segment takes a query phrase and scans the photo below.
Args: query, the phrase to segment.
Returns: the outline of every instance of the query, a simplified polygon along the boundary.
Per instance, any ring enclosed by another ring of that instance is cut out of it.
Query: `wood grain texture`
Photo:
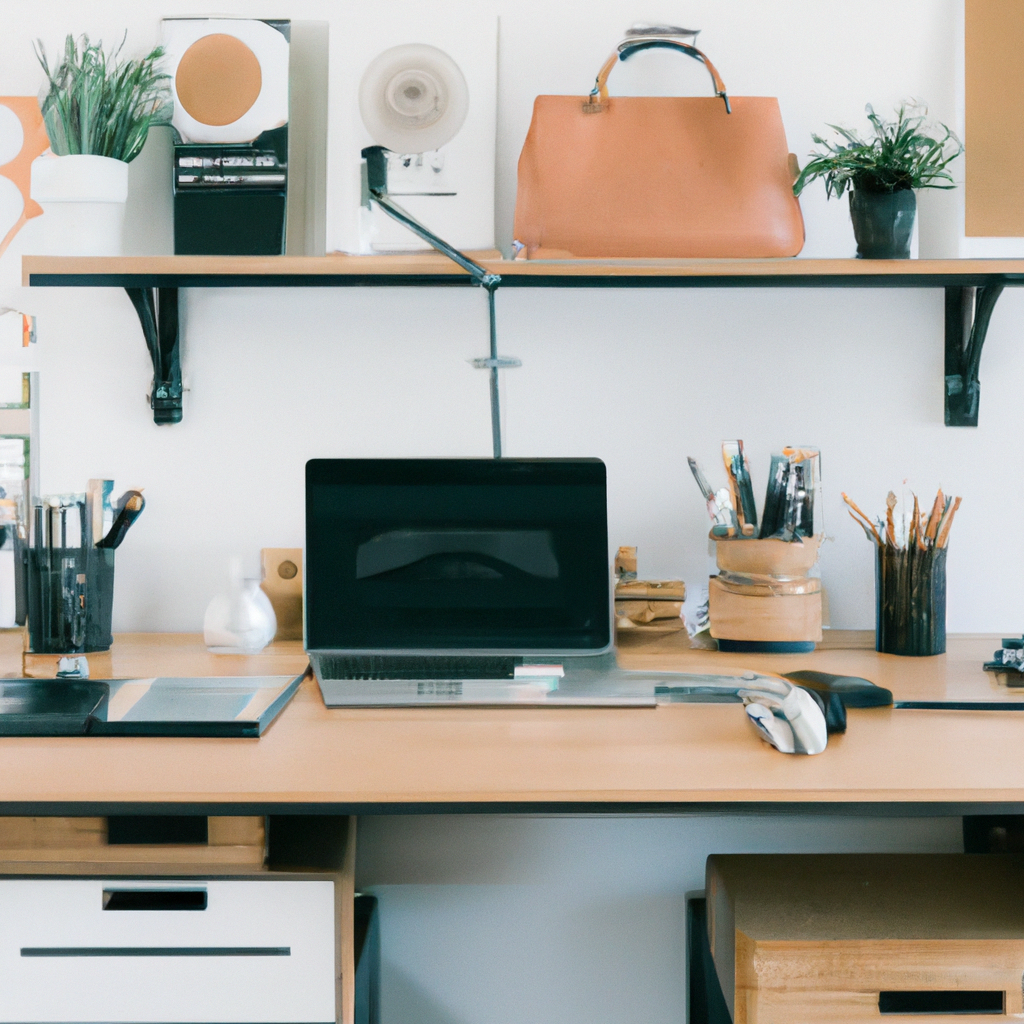
[[[878,1021],[880,991],[997,991],[1003,993],[1006,1014],[1023,1013],[1020,978],[1024,967],[1024,905],[1012,897],[1024,879],[1024,860],[1018,857],[983,855],[843,855],[730,855],[709,857],[707,868],[708,923],[716,970],[735,1024],[803,1024],[813,1020]]]
[[[512,802],[540,804],[752,803],[1024,802],[1024,761],[1019,754],[1024,712],[850,710],[848,733],[831,737],[826,753],[815,757],[786,757],[757,741],[738,706],[677,704],[648,709],[482,708],[326,709],[314,680],[305,680],[293,700],[261,738],[35,737],[0,739],[0,808],[8,815],[76,805],[85,813],[106,813],[82,805],[167,804],[265,814],[286,805],[307,804],[344,813],[376,805],[474,805],[483,809]],[[1002,689],[980,667],[998,645],[998,637],[950,638],[949,654],[932,658],[901,658],[863,650],[824,650],[804,655],[728,655],[690,650],[685,632],[632,642],[632,633],[624,637],[619,661],[629,668],[725,672],[815,669],[867,677],[905,699],[1024,699],[1024,692]],[[116,637],[111,659],[117,676],[273,674],[299,674],[307,663],[299,642],[276,644],[253,657],[208,654],[197,634],[126,634]],[[20,669],[20,634],[0,633],[0,671],[15,677]]]
[[[646,259],[534,261],[496,259],[496,253],[487,253],[480,260],[487,270],[508,277],[733,277],[737,278],[818,276],[863,277],[951,275],[969,277],[984,274],[1024,275],[1024,260],[982,259],[964,260],[753,259]],[[438,253],[370,256],[192,256],[70,257],[28,256],[22,257],[22,284],[28,287],[32,275],[109,275],[115,274],[176,275],[292,275],[296,276],[419,275],[465,276],[466,272]]]
[[[131,870],[149,873],[172,873],[182,867],[204,865],[216,873],[263,870],[266,851],[265,819],[261,816],[213,817],[208,818],[208,844],[108,845],[107,819],[103,817],[0,817],[0,871],[23,873],[55,874],[64,872],[69,862],[81,867],[91,865],[103,872]]]
[[[1006,1014],[1021,1019],[1021,975],[1024,968],[1024,940],[952,940],[809,942],[754,942],[740,934],[737,945],[738,966],[734,1024],[807,1024],[814,1021],[856,1024],[885,1020],[913,1024],[949,1022],[950,1015],[919,1015],[879,1014],[880,991],[1002,991]],[[990,1021],[991,1015],[957,1014],[956,1021]]]
[[[338,992],[339,1024],[355,1024],[355,925],[354,914],[357,826],[357,817],[348,817],[348,822],[341,870],[336,883],[336,893],[338,932],[337,940],[339,984]]]
[[[818,642],[822,635],[822,604],[820,591],[808,593],[785,593],[785,587],[808,586],[807,580],[795,584],[776,584],[773,594],[736,594],[723,585],[720,577],[714,576],[709,579],[709,601],[710,633],[716,639],[768,642]],[[770,589],[766,586],[758,589],[766,591]]]

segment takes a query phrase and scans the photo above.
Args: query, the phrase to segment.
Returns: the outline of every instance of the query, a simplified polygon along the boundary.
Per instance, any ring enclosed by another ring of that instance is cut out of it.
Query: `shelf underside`
[[[1008,286],[1024,286],[1024,260],[981,259],[947,260],[771,259],[747,260],[626,260],[518,261],[481,258],[482,266],[502,277],[502,287],[902,287],[906,288],[981,287],[998,282]],[[383,256],[270,256],[22,257],[24,286],[126,287],[143,288],[222,287],[463,286],[471,283],[468,274],[441,255],[427,253]]]

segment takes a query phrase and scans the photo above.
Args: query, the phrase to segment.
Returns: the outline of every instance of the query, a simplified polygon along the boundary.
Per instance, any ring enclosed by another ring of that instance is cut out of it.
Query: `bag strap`
[[[723,99],[727,113],[732,113],[725,85],[717,70],[705,54],[691,44],[668,38],[647,38],[634,41],[626,40],[620,44],[600,69],[595,84],[583,106],[586,112],[598,112],[610,100],[606,81],[612,69],[619,60],[626,60],[634,54],[650,48],[668,48],[689,56],[703,63],[707,69],[712,79],[716,95]]]

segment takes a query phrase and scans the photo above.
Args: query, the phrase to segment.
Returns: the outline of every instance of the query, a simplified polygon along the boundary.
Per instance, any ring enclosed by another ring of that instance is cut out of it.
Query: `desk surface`
[[[964,809],[1024,802],[1024,711],[850,710],[848,733],[831,737],[827,751],[816,757],[783,756],[756,739],[738,705],[674,705],[633,709],[326,709],[314,681],[306,680],[289,706],[260,740],[127,737],[0,738],[0,813],[109,813],[117,807],[177,804],[183,808],[258,813],[280,809],[346,812],[414,810],[635,810],[693,806],[822,805]],[[803,667],[864,676],[893,690],[898,699],[1015,698],[980,669],[999,638],[951,638],[947,656],[908,660],[864,650],[832,649],[794,656],[742,656],[690,651],[679,634],[653,638],[630,637],[619,657],[625,667],[708,671],[758,669],[781,672]],[[257,657],[210,656],[198,636],[185,634],[118,635],[112,652],[114,676],[209,675],[300,673],[307,662],[298,643],[275,645]],[[20,633],[0,634],[0,673],[20,674]]]

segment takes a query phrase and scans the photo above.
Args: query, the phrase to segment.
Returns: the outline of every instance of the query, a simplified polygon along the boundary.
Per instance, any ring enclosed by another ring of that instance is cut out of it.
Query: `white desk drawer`
[[[144,1024],[322,1024],[335,1021],[335,942],[334,883],[330,881],[221,880],[181,881],[23,880],[0,880],[0,1022],[98,1022]]]

